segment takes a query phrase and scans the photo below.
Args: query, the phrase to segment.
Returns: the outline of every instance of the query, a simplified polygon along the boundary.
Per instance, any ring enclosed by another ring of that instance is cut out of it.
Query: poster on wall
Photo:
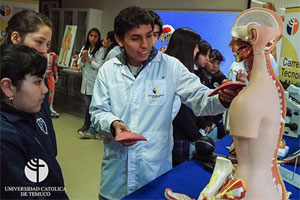
[[[5,30],[7,26],[7,23],[12,16],[17,13],[21,11],[26,9],[33,10],[37,12],[39,11],[39,0],[17,0],[19,1],[13,0],[1,0],[0,3],[0,32],[1,30],[0,39],[2,39],[5,35]]]
[[[300,88],[300,66],[299,62],[300,54],[300,50],[299,46],[300,42],[300,29],[299,25],[300,19],[300,6],[295,8],[286,8],[284,22],[284,32],[282,40],[282,44],[280,57],[279,64],[279,78],[281,82],[285,89],[290,85],[294,85]]]
[[[72,50],[76,33],[77,29],[77,26],[71,25],[66,25],[66,26],[63,39],[61,45],[59,57],[58,64],[58,66],[65,67],[69,67],[70,60],[71,58]]]

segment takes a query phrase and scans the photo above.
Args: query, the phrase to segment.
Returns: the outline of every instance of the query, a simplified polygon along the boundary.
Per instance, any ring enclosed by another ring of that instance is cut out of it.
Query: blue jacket
[[[4,103],[1,103],[0,128],[1,164],[1,199],[68,199],[65,190],[61,169],[56,159],[56,145],[53,141],[53,135],[51,135],[44,120],[45,118],[41,112],[34,114],[23,113]]]

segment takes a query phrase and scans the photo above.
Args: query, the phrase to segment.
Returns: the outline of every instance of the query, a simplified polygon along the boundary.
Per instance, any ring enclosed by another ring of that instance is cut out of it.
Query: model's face
[[[141,65],[148,57],[150,52],[153,45],[153,34],[152,28],[150,24],[146,25],[141,25],[138,27],[136,27],[129,31],[125,33],[124,38],[123,40],[117,37],[116,39],[120,46],[125,48],[128,63],[133,66],[141,66]]]
[[[44,82],[44,78],[39,77],[35,75],[33,75],[27,74],[21,84],[21,85],[19,89],[15,89],[17,88],[13,86],[13,95],[14,101],[13,99],[14,106],[17,110],[29,113],[34,113],[38,112],[41,108],[41,105],[48,90]]]
[[[99,39],[99,34],[98,36],[97,32],[93,31],[89,34],[89,41],[92,47],[95,47],[95,45]]]
[[[233,54],[234,52],[235,59],[238,63],[239,62],[245,59],[250,53],[252,49],[252,47],[249,42],[246,42],[239,38],[232,38],[232,39],[229,44],[229,45],[232,49]]]
[[[197,58],[196,56],[195,64],[199,67],[200,67],[204,68],[207,64],[209,61],[210,50],[206,53],[208,54],[199,54]]]
[[[26,34],[25,38],[24,39],[21,43],[35,49],[40,52],[45,54],[50,46],[51,42],[52,32],[51,28],[45,25],[42,25],[38,30],[38,31]]]
[[[156,24],[154,25],[153,34],[153,47],[155,45],[159,37],[160,30],[160,26]]]
[[[216,60],[209,60],[205,68],[205,70],[208,74],[212,75],[217,73],[219,71],[220,65],[220,61]]]

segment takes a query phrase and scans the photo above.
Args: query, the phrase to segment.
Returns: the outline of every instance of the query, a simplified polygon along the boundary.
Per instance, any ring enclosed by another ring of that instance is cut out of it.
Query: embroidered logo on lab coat
[[[159,88],[153,88],[152,90],[153,94],[149,94],[148,97],[153,98],[159,98],[165,96],[164,94],[160,93],[160,92]]]
[[[48,134],[47,127],[46,123],[45,122],[42,118],[38,118],[37,117],[36,122],[39,127],[43,132],[43,133]]]
[[[153,94],[158,94],[159,92],[159,88],[153,88]]]
[[[166,99],[166,84],[165,80],[147,80],[146,83],[146,102],[151,105],[160,105],[164,103]]]

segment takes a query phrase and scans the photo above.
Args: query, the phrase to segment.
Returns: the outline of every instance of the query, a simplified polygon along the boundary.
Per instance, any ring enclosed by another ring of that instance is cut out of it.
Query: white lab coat
[[[98,71],[98,70],[102,65],[104,62],[105,48],[102,47],[96,52],[94,57],[90,54],[90,50],[88,50],[88,55],[92,60],[91,64],[88,62],[81,62],[81,59],[79,59],[78,64],[82,71],[82,76],[81,93],[84,94],[88,95],[92,95],[94,84]],[[82,47],[81,52],[82,52],[84,47]],[[79,58],[81,55],[82,54],[79,54]]]
[[[115,142],[113,136],[108,132],[104,140],[104,154],[102,164],[102,169],[100,191],[100,195],[109,199],[120,199],[166,172],[172,168],[172,151],[173,145],[172,124],[172,109],[175,95],[179,96],[181,101],[193,109],[196,115],[207,115],[211,114],[215,115],[226,111],[218,99],[218,95],[208,98],[207,95],[212,91],[205,86],[201,84],[199,78],[195,75],[189,72],[185,66],[175,58],[159,52],[152,61],[140,72],[136,78],[132,75],[128,67],[120,62],[118,58],[114,58],[104,63],[98,73],[95,84],[90,110],[92,120],[96,125],[96,129],[100,125],[103,130],[110,131],[110,125],[115,120],[122,120],[132,131],[140,134],[147,138],[147,141],[141,141],[130,147],[125,147],[120,142]]]
[[[232,63],[231,67],[230,67],[228,75],[228,79],[232,81],[236,81],[236,76],[238,71],[241,69],[244,71],[246,76],[248,75],[249,68],[248,65],[249,65],[247,60],[242,60],[244,61],[236,62],[236,61]],[[271,64],[276,75],[278,76],[278,66],[274,58],[271,54],[269,54],[270,58]],[[248,84],[248,80],[246,80],[245,83]]]
[[[118,46],[116,46],[109,51],[105,59],[105,61],[111,60],[110,59],[115,57],[119,54],[121,53],[121,49],[120,46],[116,45]]]

